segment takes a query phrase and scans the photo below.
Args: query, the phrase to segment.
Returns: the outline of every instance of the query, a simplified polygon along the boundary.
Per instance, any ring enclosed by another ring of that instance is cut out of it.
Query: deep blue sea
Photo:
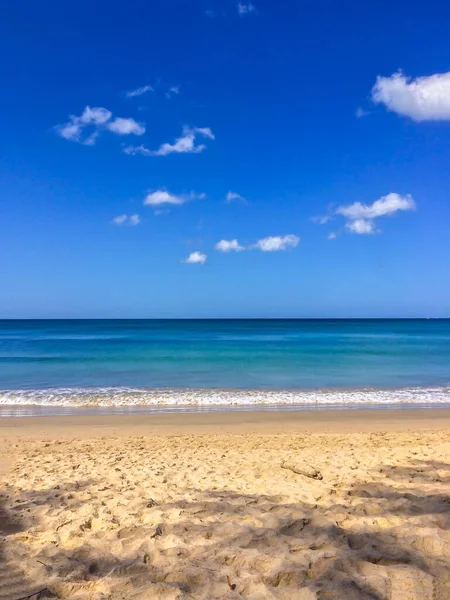
[[[14,321],[0,321],[0,405],[84,406],[196,406],[253,405],[340,404],[450,403],[450,320],[94,320]]]

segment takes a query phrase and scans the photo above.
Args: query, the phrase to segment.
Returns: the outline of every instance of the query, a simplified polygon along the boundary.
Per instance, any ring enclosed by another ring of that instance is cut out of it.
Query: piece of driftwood
[[[323,478],[322,474],[316,468],[312,466],[302,462],[298,462],[290,460],[283,460],[281,464],[282,468],[290,470],[297,474],[299,474],[312,479],[322,480]]]

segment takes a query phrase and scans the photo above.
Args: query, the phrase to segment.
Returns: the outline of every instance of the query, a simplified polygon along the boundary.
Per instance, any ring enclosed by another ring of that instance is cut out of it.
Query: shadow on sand
[[[377,472],[384,479],[375,483],[357,482],[347,489],[341,489],[334,499],[322,506],[299,502],[286,504],[279,496],[252,496],[226,490],[216,491],[184,490],[197,499],[148,506],[145,510],[178,517],[146,524],[106,531],[92,529],[87,521],[83,545],[66,550],[55,542],[42,544],[32,557],[22,536],[36,521],[39,510],[55,493],[55,489],[25,493],[8,488],[0,490],[0,600],[15,600],[47,586],[50,593],[66,599],[84,591],[90,599],[106,579],[111,590],[105,598],[143,599],[148,598],[292,598],[304,600],[444,600],[450,599],[450,495],[439,491],[450,483],[450,464],[417,461],[411,465],[394,467],[380,466]],[[76,488],[58,490],[58,495],[76,497],[67,512],[67,523],[77,509]],[[122,556],[111,551],[112,542],[121,544]],[[305,481],[299,476],[299,487]]]

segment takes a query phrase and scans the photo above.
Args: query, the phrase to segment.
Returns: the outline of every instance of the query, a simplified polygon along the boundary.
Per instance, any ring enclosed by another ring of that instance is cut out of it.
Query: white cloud
[[[192,252],[183,262],[187,264],[205,264],[207,260],[207,255],[202,253],[198,251],[194,252]]]
[[[93,145],[97,136],[96,129],[93,134],[86,137],[81,136],[86,128],[89,127],[99,128],[98,127],[108,122],[112,117],[112,113],[108,110],[102,107],[95,107],[93,108],[86,106],[83,112],[80,116],[70,115],[67,123],[56,126],[56,130],[59,135],[65,139],[88,145]]]
[[[324,215],[322,216],[312,217],[311,220],[316,223],[322,225],[327,223],[332,217],[329,215]]]
[[[116,225],[126,225],[135,226],[139,224],[140,222],[140,217],[138,214],[134,214],[129,216],[125,214],[122,214],[112,219],[112,223]]]
[[[121,225],[125,223],[127,219],[128,218],[126,214],[124,214],[119,216],[118,216],[113,219],[112,218],[112,223],[117,225]]]
[[[77,122],[69,121],[68,123],[61,125],[57,126],[56,129],[59,135],[64,138],[68,140],[75,141],[80,141],[80,136],[82,129],[82,125]],[[75,119],[75,117],[71,117],[71,119]]]
[[[193,129],[194,133],[197,133],[203,136],[213,140],[215,139],[215,136],[212,131],[209,127],[205,127],[203,128],[195,128]]]
[[[117,117],[112,121],[108,122],[106,126],[108,130],[119,135],[143,135],[145,132],[145,127],[131,118],[125,118]]]
[[[237,252],[244,251],[245,247],[241,246],[238,242],[237,239],[226,241],[228,240],[222,240],[218,242],[215,246],[215,249],[221,252],[230,252],[234,251]]]
[[[372,99],[374,103],[385,105],[387,109],[400,115],[406,116],[416,121],[437,120],[450,120],[450,72],[421,77],[414,79],[406,76],[400,71],[388,77],[378,76],[372,91]]]
[[[372,234],[380,232],[376,229],[374,220],[378,218],[394,214],[400,211],[410,211],[415,210],[415,202],[411,195],[401,195],[397,193],[389,193],[369,205],[356,202],[352,204],[339,206],[333,210],[331,215],[312,219],[319,224],[324,224],[331,220],[333,216],[340,215],[346,218],[345,228],[350,232],[358,234]],[[338,235],[331,232],[327,239],[333,239]]]
[[[200,153],[207,147],[203,144],[195,145],[196,130],[185,127],[183,130],[183,135],[175,140],[174,144],[165,143],[160,146],[160,148],[152,153],[155,156],[166,156],[173,153]]]
[[[207,196],[203,193],[199,194],[195,192],[191,192],[188,194],[177,195],[169,193],[167,190],[162,189],[154,191],[148,194],[144,200],[144,205],[156,206],[167,205],[180,205],[190,200],[203,199]]]
[[[335,232],[331,232],[327,237],[329,240],[336,239],[337,235]]]
[[[246,15],[255,12],[256,10],[255,6],[250,2],[239,2],[237,5],[237,10],[239,15]]]
[[[150,150],[143,146],[126,146],[123,151],[127,154],[133,155],[140,154],[148,156],[166,156],[175,153],[199,153],[206,149],[206,145],[195,143],[197,135],[214,140],[216,138],[210,128],[191,128],[186,125],[183,129],[182,136],[176,139],[173,144],[165,143],[160,146],[158,150],[154,151]]]
[[[226,202],[229,203],[230,203],[234,201],[241,202],[246,202],[246,199],[242,197],[239,193],[234,193],[236,192],[229,191],[226,196]]]
[[[180,86],[173,86],[166,92],[165,96],[169,99],[174,95],[178,95],[180,92]]]
[[[146,156],[152,156],[153,152],[144,146],[142,145],[138,146],[134,146],[130,145],[123,148],[123,152],[130,155],[138,155],[138,154]]]
[[[107,129],[119,135],[126,135],[130,134],[141,135],[145,132],[145,127],[132,119],[127,119],[119,117],[112,120],[112,112],[102,107],[96,107],[92,108],[87,105],[80,116],[70,115],[68,122],[55,127],[58,134],[66,140],[77,142],[86,145],[94,145],[95,142],[101,130]]]
[[[134,226],[134,225],[138,225],[140,222],[140,217],[138,214],[134,214],[130,216],[129,219],[130,224]]]
[[[360,218],[362,219],[358,219],[351,221],[346,222],[346,228],[351,232],[357,234],[371,234],[375,233],[375,226],[373,221]]]
[[[183,204],[186,200],[186,198],[172,194],[165,190],[158,190],[148,194],[144,201],[144,205],[159,206],[164,204],[179,205]]]
[[[264,252],[283,251],[291,247],[296,247],[301,239],[298,236],[291,234],[283,236],[271,236],[258,240],[254,246],[256,248]]]
[[[396,193],[390,193],[383,196],[370,205],[364,205],[359,202],[349,205],[337,207],[336,213],[344,216],[351,220],[362,219],[373,219],[378,217],[392,214],[398,211],[407,211],[415,209],[415,204],[413,198],[409,195],[402,196]]]
[[[221,240],[215,245],[215,249],[221,252],[227,253],[230,252],[239,252],[252,249],[258,249],[264,252],[269,252],[284,251],[290,248],[296,247],[299,243],[300,239],[298,236],[290,234],[291,235],[279,236],[271,236],[258,240],[255,244],[246,247],[239,244],[238,239],[226,240]]]
[[[146,85],[133,90],[127,92],[126,95],[129,98],[137,97],[149,92],[154,91],[152,86],[148,85]]]
[[[97,107],[91,108],[88,106],[86,106],[81,116],[77,117],[71,116],[71,119],[79,120],[81,123],[86,125],[91,124],[100,125],[106,123],[112,116],[112,112],[102,107]]]

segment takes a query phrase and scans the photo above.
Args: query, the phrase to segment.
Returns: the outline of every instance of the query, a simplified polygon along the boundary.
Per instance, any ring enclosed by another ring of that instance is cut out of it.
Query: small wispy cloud
[[[362,118],[367,116],[370,115],[370,112],[366,110],[361,107],[358,107],[355,112],[355,115],[357,119]]]
[[[112,219],[112,224],[117,225],[124,225],[135,226],[139,224],[140,222],[140,216],[137,214],[130,215],[122,214]]]
[[[407,195],[403,196],[396,193],[389,193],[375,201],[370,205],[365,205],[359,202],[344,206],[340,206],[336,209],[336,213],[344,216],[352,220],[361,219],[366,219],[371,220],[383,216],[392,214],[398,211],[405,211],[414,210],[415,204],[411,195]]]
[[[158,190],[148,194],[144,200],[144,205],[152,206],[171,205],[179,205],[183,204],[187,201],[183,196],[179,196],[172,194],[165,190]]]
[[[172,194],[165,190],[157,190],[147,195],[144,201],[144,205],[154,206],[158,206],[166,204],[176,205],[180,205],[187,201],[183,197]]]
[[[214,140],[215,136],[210,128],[208,127],[198,128],[198,127],[191,130],[190,131],[188,127],[187,130],[192,132],[193,130],[194,134],[199,134],[207,138]]]
[[[227,253],[228,252],[238,252],[243,251],[246,249],[244,246],[240,245],[237,239],[231,240],[221,240],[215,245],[215,249],[221,252]]]
[[[112,112],[105,108],[101,107],[94,107],[86,106],[83,112],[80,116],[70,115],[68,122],[55,127],[57,134],[67,140],[87,145],[94,145],[99,133],[103,130],[108,130],[119,135],[142,135],[145,131],[144,125],[137,123],[134,119],[118,117],[112,120]]]
[[[121,225],[125,223],[129,217],[125,214],[121,215],[120,215],[112,219],[112,223],[116,225]]]
[[[112,112],[102,107],[92,107],[86,106],[83,112],[80,116],[70,115],[68,122],[55,127],[56,132],[62,137],[67,140],[89,145],[93,145],[97,136],[97,128],[106,123],[112,118]],[[90,135],[86,136],[84,134],[87,128],[93,129]]]
[[[217,14],[214,10],[208,9],[204,11],[206,16],[211,17],[209,18],[214,18]]]
[[[186,264],[200,264],[204,265],[206,263],[207,259],[207,255],[198,251],[197,251],[190,253],[188,257],[182,261]]]
[[[229,191],[227,194],[225,199],[227,203],[237,202],[241,202],[245,203],[247,202],[245,198],[240,195],[240,194],[235,192]]]
[[[192,128],[185,126],[180,137],[176,139],[173,144],[167,143],[162,144],[157,150],[151,150],[143,146],[126,146],[123,151],[127,154],[134,155],[139,154],[147,156],[166,156],[170,154],[183,153],[190,153],[197,154],[206,149],[206,144],[196,144],[196,138],[199,136],[213,140],[216,139],[210,128]]]
[[[145,134],[145,128],[142,124],[137,122],[132,118],[124,118],[118,117],[113,120],[107,123],[106,128],[110,131],[119,135],[128,135],[133,134],[139,136]]]
[[[179,95],[180,91],[180,86],[173,86],[165,93],[166,98],[170,99],[171,98],[175,95]]]
[[[450,120],[450,72],[421,77],[414,79],[406,76],[400,71],[388,77],[378,76],[372,91],[372,101],[377,104],[383,104],[387,109],[400,115],[409,117],[415,121]]]
[[[143,145],[135,146],[130,145],[123,148],[123,152],[126,154],[131,155],[135,155],[152,156],[153,154],[154,153]]]
[[[264,252],[286,251],[289,248],[294,248],[299,244],[300,240],[298,236],[291,234],[283,236],[270,236],[259,240],[255,243],[253,247]]]
[[[376,232],[375,227],[374,221],[369,220],[365,219],[358,219],[354,220],[346,222],[346,228],[352,233],[363,235],[373,234]]]
[[[226,253],[233,252],[240,252],[248,250],[259,250],[263,252],[271,252],[284,251],[290,248],[294,248],[299,244],[300,240],[298,236],[291,234],[283,236],[270,236],[260,239],[256,243],[246,246],[240,244],[237,239],[227,240],[220,240],[215,246],[215,250]]]
[[[330,240],[336,239],[337,235],[335,232],[332,232],[328,234],[327,239]]]
[[[320,216],[312,217],[311,220],[313,222],[322,225],[327,223],[332,217],[331,215],[324,215]]]
[[[138,225],[140,222],[140,217],[138,214],[134,214],[129,217],[129,221],[131,225]]]
[[[237,5],[237,11],[240,16],[246,15],[257,12],[256,11],[256,7],[250,2],[239,2]]]
[[[415,210],[415,202],[411,195],[401,195],[397,193],[389,193],[368,205],[357,202],[347,205],[341,205],[334,209],[333,213],[326,217],[321,217],[315,220],[320,224],[324,224],[331,220],[334,216],[343,216],[346,220],[345,226],[346,230],[352,233],[362,235],[370,235],[379,232],[375,224],[375,220],[381,217],[392,215],[398,212]],[[337,234],[330,234],[328,239],[334,239]]]
[[[150,92],[154,91],[153,87],[149,85],[146,85],[130,91],[126,92],[126,97],[131,98],[138,97]]]
[[[144,205],[152,206],[173,205],[181,205],[191,200],[205,199],[206,195],[202,193],[191,192],[187,194],[176,195],[171,193],[164,189],[160,189],[148,194],[144,200]]]

